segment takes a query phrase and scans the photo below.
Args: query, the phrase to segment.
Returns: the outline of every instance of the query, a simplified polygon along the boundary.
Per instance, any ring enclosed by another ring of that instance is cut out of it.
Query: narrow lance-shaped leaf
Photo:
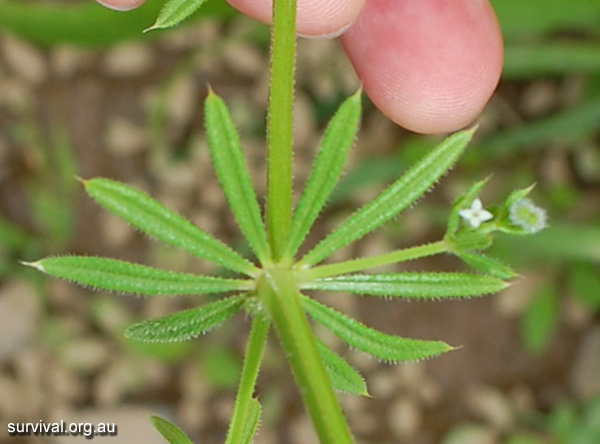
[[[154,426],[167,441],[171,444],[193,444],[193,443],[182,430],[181,430],[174,424],[167,420],[159,416],[151,415],[150,420]]]
[[[255,397],[250,402],[247,414],[245,427],[242,440],[242,444],[251,444],[260,424],[260,420],[262,409],[259,401]]]
[[[452,166],[466,147],[472,136],[474,128],[456,133],[446,139],[431,152],[374,200],[357,211],[344,223],[322,241],[299,262],[301,266],[311,266],[319,262],[341,248],[362,237],[393,218],[413,203],[435,184]]]
[[[214,165],[234,215],[249,244],[255,252],[260,261],[264,263],[270,255],[265,228],[261,216],[261,212],[241,148],[240,140],[225,102],[214,93],[210,91],[205,103],[205,122]]]
[[[292,257],[302,243],[326,202],[339,179],[349,151],[354,142],[360,121],[361,109],[361,91],[359,91],[342,104],[331,121],[326,131],[310,177],[295,211],[288,239],[283,256]]]
[[[335,353],[321,341],[316,341],[319,353],[332,384],[335,389],[342,392],[363,396],[369,396],[365,381],[361,374],[344,359]]]
[[[87,193],[97,202],[108,210],[142,231],[162,241],[179,248],[195,256],[209,260],[229,269],[253,276],[258,270],[255,266],[225,245],[181,216],[170,210],[144,193],[126,185],[115,181],[99,178],[83,181]]]
[[[307,289],[345,292],[366,295],[428,299],[440,299],[477,296],[499,292],[509,285],[501,280],[491,276],[465,273],[406,273],[395,274],[362,274],[332,277],[317,280],[303,284],[300,288]]]
[[[161,318],[141,322],[128,327],[125,332],[125,337],[145,342],[177,342],[191,339],[206,333],[223,322],[237,312],[242,306],[244,299],[243,295],[237,295],[205,305],[201,307],[180,312]]]
[[[147,295],[187,295],[235,291],[251,289],[252,282],[243,280],[220,278],[162,270],[151,267],[108,258],[80,256],[58,256],[43,259],[33,263],[24,263],[52,276],[68,280],[84,286],[88,286],[98,289],[127,293]]]
[[[457,253],[457,256],[474,269],[495,277],[502,279],[510,279],[516,277],[517,275],[511,268],[500,260],[476,253],[466,251]]]
[[[366,326],[358,321],[347,316],[308,297],[303,297],[302,302],[307,312],[317,321],[329,329],[341,339],[351,346],[386,362],[393,362],[415,360],[433,357],[454,349],[444,342],[409,339],[386,334]]]
[[[143,32],[147,32],[151,30],[168,28],[176,25],[190,16],[200,8],[207,0],[167,0],[167,1],[162,8],[156,21],[152,26]]]

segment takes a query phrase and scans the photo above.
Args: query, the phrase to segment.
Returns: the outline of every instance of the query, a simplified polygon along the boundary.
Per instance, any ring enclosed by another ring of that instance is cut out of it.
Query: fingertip
[[[354,23],[367,0],[297,0],[297,33],[303,37],[314,38],[330,38],[337,37]],[[227,0],[231,5],[243,13],[265,23],[272,23],[272,0]]]
[[[98,3],[108,8],[118,11],[128,11],[137,8],[147,1],[145,0],[94,0]]]
[[[497,86],[502,68],[503,48],[500,30],[496,17],[487,0],[456,0],[450,3],[445,0],[370,0],[357,22],[342,38],[343,44],[370,98],[386,116],[403,127],[419,133],[442,133],[454,131],[469,125],[479,116]]]

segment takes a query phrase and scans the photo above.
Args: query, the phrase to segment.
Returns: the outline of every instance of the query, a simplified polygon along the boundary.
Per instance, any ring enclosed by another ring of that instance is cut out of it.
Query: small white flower
[[[545,210],[537,206],[529,198],[524,198],[511,205],[509,212],[509,217],[512,223],[522,228],[528,232],[533,233],[540,231],[546,227],[547,223],[547,215]]]
[[[493,214],[483,208],[481,200],[477,197],[472,203],[470,208],[461,210],[459,211],[459,215],[469,222],[472,228],[476,229],[484,222],[493,219]]]

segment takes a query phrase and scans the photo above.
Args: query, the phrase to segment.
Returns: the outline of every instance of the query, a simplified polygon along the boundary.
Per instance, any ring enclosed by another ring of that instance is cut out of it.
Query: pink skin
[[[502,38],[497,20],[488,0],[298,0],[298,31],[302,36],[329,38],[343,33],[341,41],[369,97],[388,118],[410,130],[422,133],[442,133],[457,130],[473,122],[482,111],[498,83],[502,67],[503,53]],[[272,0],[227,0],[245,14],[268,23],[271,17]],[[124,9],[144,0],[96,0],[115,8]]]
[[[109,8],[120,11],[126,11],[134,9],[142,5],[147,0],[95,0],[100,4]]]

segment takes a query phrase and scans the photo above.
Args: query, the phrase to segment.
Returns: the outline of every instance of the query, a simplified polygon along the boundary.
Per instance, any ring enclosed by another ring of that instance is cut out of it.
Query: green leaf
[[[240,141],[229,111],[224,101],[211,90],[205,102],[205,122],[214,165],[234,215],[243,233],[262,264],[270,258],[270,253],[260,209],[241,148]]]
[[[474,253],[473,252],[463,252],[457,253],[457,256],[467,264],[476,270],[501,279],[511,279],[517,276],[517,275],[510,267],[500,260],[486,256],[482,254]]]
[[[386,362],[393,362],[415,360],[433,357],[452,350],[452,346],[440,341],[430,341],[410,339],[389,335],[368,327],[356,320],[346,316],[308,297],[303,297],[302,301],[305,309],[314,319],[329,329],[341,339],[351,346]]]
[[[182,249],[195,256],[209,260],[229,269],[249,275],[255,275],[259,270],[245,259],[225,245],[187,220],[167,208],[144,193],[126,185],[112,180],[97,178],[83,181],[87,193],[102,206],[142,231],[166,243]]]
[[[387,222],[396,216],[403,210],[412,204],[434,185],[452,166],[464,150],[471,139],[474,129],[470,129],[456,133],[446,139],[431,152],[374,200],[357,211],[344,223],[322,241],[299,262],[303,266],[311,266],[319,262],[341,248],[353,242]]]
[[[558,296],[552,282],[542,287],[535,296],[529,305],[521,321],[521,330],[525,345],[529,351],[535,354],[541,354],[546,350],[549,344],[550,340],[558,325],[560,311],[559,307]]]
[[[366,384],[364,379],[360,373],[344,359],[334,352],[321,341],[317,339],[317,347],[325,368],[333,386],[336,390],[347,393],[363,396],[369,396]]]
[[[130,339],[147,342],[174,342],[192,339],[204,334],[219,325],[238,311],[243,305],[244,295],[237,295],[208,304],[201,307],[180,312],[161,318],[141,322],[128,327],[125,332],[125,337]]]
[[[260,420],[261,414],[262,409],[259,401],[254,397],[250,402],[247,414],[246,422],[242,440],[242,444],[251,444],[260,424]]]
[[[304,240],[309,231],[331,194],[341,175],[348,153],[354,142],[359,125],[361,112],[361,91],[359,91],[342,104],[329,124],[324,137],[310,177],[295,211],[287,243],[284,252],[284,257],[293,257],[297,250]]]
[[[220,278],[162,270],[146,266],[108,258],[80,256],[58,256],[43,259],[33,263],[23,263],[54,277],[60,278],[98,289],[128,293],[148,295],[186,295],[210,293],[219,293],[237,290],[246,290],[251,288],[251,281]]]
[[[338,276],[315,280],[302,285],[302,289],[346,292],[365,295],[416,298],[439,299],[476,296],[498,292],[506,288],[508,284],[494,277],[475,274],[461,273],[407,273],[393,274],[374,274]]]
[[[172,27],[178,24],[182,21],[186,19],[199,9],[207,0],[168,0],[163,6],[155,23],[149,28],[144,31],[145,32],[156,29],[162,29]]]
[[[187,437],[183,431],[179,429],[176,425],[169,421],[159,416],[151,415],[150,420],[155,428],[159,431],[162,436],[171,444],[193,444],[191,440]]]

